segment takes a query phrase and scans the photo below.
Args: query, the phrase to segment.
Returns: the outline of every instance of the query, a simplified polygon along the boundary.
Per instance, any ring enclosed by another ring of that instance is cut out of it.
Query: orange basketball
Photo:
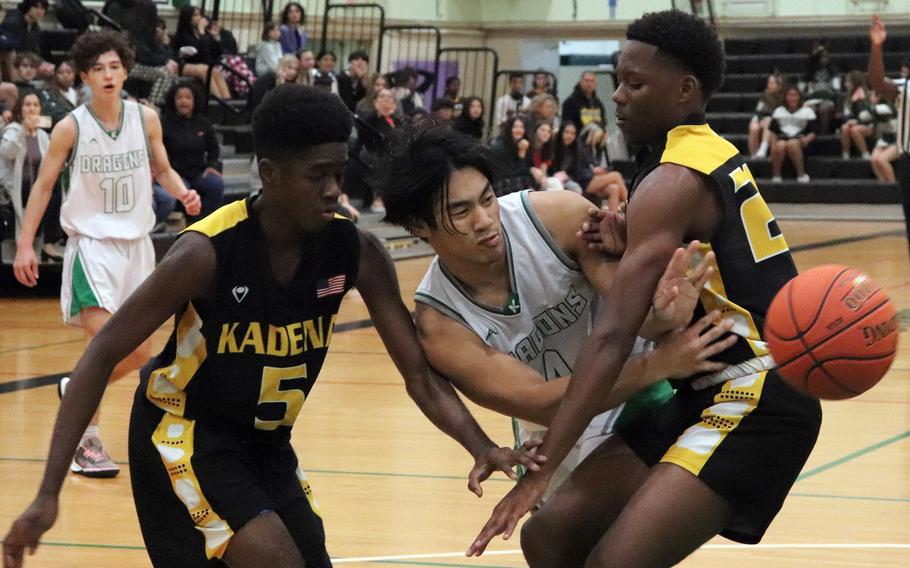
[[[781,377],[797,391],[822,399],[843,399],[857,396],[875,385],[887,371],[895,356],[899,334],[899,327],[895,308],[885,293],[877,283],[861,271],[842,265],[823,265],[802,273],[786,284],[773,299],[766,316],[764,335]]]

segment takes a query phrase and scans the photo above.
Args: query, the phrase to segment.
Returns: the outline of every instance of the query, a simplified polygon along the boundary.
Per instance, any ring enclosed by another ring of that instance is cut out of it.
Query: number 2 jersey
[[[336,316],[343,296],[355,283],[359,259],[359,236],[352,222],[337,216],[326,228],[301,245],[305,249],[291,282],[283,286],[274,280],[261,228],[253,210],[254,196],[225,206],[185,230],[207,235],[216,252],[217,270],[213,288],[208,295],[189,301],[175,317],[175,328],[165,348],[143,370],[140,388],[148,401],[168,413],[188,419],[219,423],[243,436],[258,434],[256,439],[279,442],[288,440],[291,428],[320,371],[331,342]]]
[[[68,235],[82,235],[97,239],[117,239],[132,240],[144,237],[152,230],[155,221],[152,198],[152,176],[150,162],[151,155],[140,105],[134,102],[122,100],[118,130],[108,131],[103,127],[87,104],[81,105],[70,113],[77,126],[76,140],[67,166],[63,174],[65,198],[61,208],[61,225]]]
[[[723,214],[722,220],[710,243],[702,243],[699,256],[711,251],[715,253],[714,274],[700,295],[700,303],[694,315],[695,320],[713,309],[720,310],[723,317],[734,320],[733,332],[743,338],[714,359],[749,368],[740,369],[730,368],[726,374],[749,370],[755,372],[774,367],[761,333],[767,308],[776,294],[797,272],[787,244],[770,210],[759,192],[753,176],[737,148],[714,132],[704,121],[704,116],[692,116],[688,123],[677,126],[669,132],[664,145],[653,147],[641,165],[633,184],[631,199],[639,183],[660,164],[671,163],[687,167],[711,178],[718,187]]]

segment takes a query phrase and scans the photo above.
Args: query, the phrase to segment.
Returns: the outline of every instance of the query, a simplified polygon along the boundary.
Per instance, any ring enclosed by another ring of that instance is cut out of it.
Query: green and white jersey
[[[98,239],[137,239],[147,235],[154,225],[150,153],[140,105],[130,101],[121,101],[121,111],[118,130],[106,131],[87,104],[80,105],[71,114],[77,125],[76,143],[68,164],[68,185],[61,211],[61,225],[69,235],[82,235]]]
[[[509,300],[505,306],[483,305],[473,298],[436,256],[416,291],[415,300],[428,305],[470,329],[492,348],[510,355],[529,365],[548,380],[571,375],[574,363],[581,347],[591,330],[598,294],[586,279],[579,265],[558,246],[535,212],[526,190],[499,198],[502,231],[508,258],[510,290]],[[620,413],[621,407],[596,416],[583,437],[607,433]],[[546,429],[539,425],[516,419],[516,436],[519,442],[540,438]]]

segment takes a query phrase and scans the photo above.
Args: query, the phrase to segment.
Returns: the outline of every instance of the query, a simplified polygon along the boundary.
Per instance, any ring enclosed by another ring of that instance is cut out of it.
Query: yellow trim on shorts
[[[746,416],[750,414],[758,405],[768,370],[725,382],[714,398],[714,404],[703,411],[700,422],[688,428],[662,457],[661,462],[675,464],[697,476],[729,434],[735,430]]]
[[[205,339],[201,332],[203,322],[190,301],[176,328],[176,338],[175,357],[172,364],[151,371],[146,390],[146,398],[156,406],[169,413],[182,417],[186,406],[186,388],[206,358],[207,354]]]
[[[213,510],[203,493],[191,462],[194,449],[194,433],[195,421],[165,413],[151,438],[163,461],[175,493],[180,500],[187,508],[196,528],[203,534],[205,541],[206,555],[208,559],[222,557],[234,532],[225,520],[221,519]]]
[[[302,468],[298,467],[296,471],[296,475],[312,510],[318,517],[322,517],[314,494],[308,479]]]
[[[181,232],[194,231],[212,237],[233,227],[250,217],[247,207],[247,199],[242,199],[223,206],[201,220],[190,225]]]

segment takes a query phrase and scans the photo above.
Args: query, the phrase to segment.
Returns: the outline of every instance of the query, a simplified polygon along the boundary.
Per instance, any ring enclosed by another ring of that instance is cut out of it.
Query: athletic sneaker
[[[71,464],[71,471],[92,478],[109,478],[114,477],[119,473],[120,469],[111,459],[104,449],[100,439],[96,437],[90,437],[82,440],[77,448]]]

